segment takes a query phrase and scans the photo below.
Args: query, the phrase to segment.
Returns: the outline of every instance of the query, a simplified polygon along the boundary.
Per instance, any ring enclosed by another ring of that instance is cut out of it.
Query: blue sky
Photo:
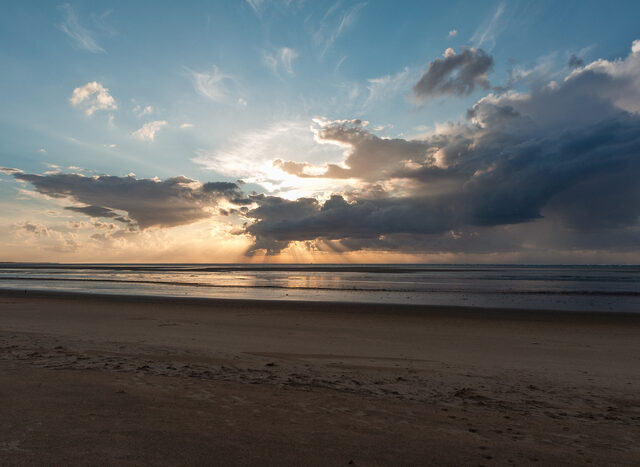
[[[442,2],[330,2],[253,0],[217,2],[5,2],[0,20],[0,165],[29,173],[77,173],[164,179],[182,175],[201,182],[245,180],[244,190],[275,195],[291,200],[307,195],[325,201],[332,194],[362,189],[361,180],[314,179],[305,175],[281,180],[269,169],[276,159],[310,164],[306,173],[320,173],[320,167],[345,162],[345,142],[318,141],[313,119],[330,122],[354,119],[368,121],[367,131],[382,138],[423,139],[449,122],[465,123],[468,109],[489,92],[530,92],[555,80],[560,82],[571,72],[570,57],[585,65],[594,61],[624,59],[640,34],[637,25],[640,8],[638,2],[526,2],[522,1]],[[450,47],[454,56],[466,49],[481,50],[493,61],[487,76],[489,84],[453,96],[449,93],[422,99],[413,88],[434,60],[441,58]],[[0,185],[6,233],[19,222],[40,222],[48,200],[19,194],[24,184],[5,175]],[[26,208],[33,210],[32,218],[24,219]]]

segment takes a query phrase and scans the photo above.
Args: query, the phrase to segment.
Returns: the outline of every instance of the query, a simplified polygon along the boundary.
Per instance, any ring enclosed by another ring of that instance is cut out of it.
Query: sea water
[[[0,263],[0,289],[64,291],[108,294],[282,300],[301,300],[516,308],[527,309],[640,312],[640,266],[599,266],[489,265],[469,265],[379,264],[375,265],[227,264],[92,264]]]

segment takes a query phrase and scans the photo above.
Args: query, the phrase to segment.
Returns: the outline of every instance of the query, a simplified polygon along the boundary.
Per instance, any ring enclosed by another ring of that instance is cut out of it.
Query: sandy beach
[[[639,465],[640,457],[640,315],[612,313],[570,313],[407,306],[129,297],[0,291],[0,458],[3,465],[512,465]]]

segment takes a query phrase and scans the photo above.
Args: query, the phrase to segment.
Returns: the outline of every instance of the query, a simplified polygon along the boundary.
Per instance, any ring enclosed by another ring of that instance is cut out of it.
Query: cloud
[[[368,131],[366,123],[359,120],[317,120],[316,141],[346,148],[343,162],[328,165],[319,176],[336,180],[347,178],[354,180],[354,189],[335,194],[324,202],[312,196],[293,199],[261,195],[251,196],[257,206],[245,214],[250,221],[243,232],[256,239],[251,251],[263,250],[274,255],[293,242],[326,242],[344,249],[393,249],[421,251],[519,251],[551,248],[637,251],[640,246],[640,86],[640,47],[633,46],[627,58],[613,61],[597,60],[574,70],[558,83],[554,81],[525,93],[512,91],[484,96],[469,109],[465,123],[442,126],[419,140],[382,139]],[[315,167],[303,161],[274,161],[290,174],[306,179]]]
[[[91,115],[95,112],[101,110],[117,110],[117,105],[114,99],[109,93],[109,89],[105,88],[102,84],[96,81],[94,81],[74,89],[72,95],[69,100],[73,107],[83,106],[87,115]]]
[[[493,58],[485,53],[482,49],[464,49],[457,55],[453,49],[449,48],[444,52],[444,58],[436,59],[429,64],[427,71],[423,73],[413,89],[415,94],[419,99],[424,100],[447,94],[459,96],[467,95],[474,91],[476,86],[485,89],[490,89],[490,84],[486,75],[493,70]]]
[[[74,43],[78,48],[94,53],[106,53],[106,51],[96,43],[92,32],[80,25],[77,14],[69,4],[64,4],[59,6],[64,16],[63,22],[58,25],[58,28],[65,33],[68,37],[72,39]]]
[[[118,214],[112,210],[101,206],[89,205],[85,206],[69,206],[64,208],[64,209],[84,214],[90,217],[100,217],[109,218],[118,217]]]
[[[356,4],[349,8],[339,11],[338,10],[342,2],[339,1],[329,8],[321,20],[319,29],[313,33],[313,39],[321,48],[320,57],[323,57],[341,35],[350,27],[355,23],[359,13],[366,5],[364,2]]]
[[[405,68],[394,75],[386,75],[381,77],[368,79],[368,86],[367,86],[369,93],[365,106],[371,103],[394,96],[406,90],[410,85],[410,81],[415,79],[409,68]]]
[[[193,161],[208,169],[224,175],[243,179],[248,183],[258,184],[270,191],[284,193],[289,197],[297,193],[312,191],[317,192],[340,188],[336,182],[318,179],[302,181],[283,172],[280,167],[274,165],[274,159],[297,161],[304,159],[312,164],[327,161],[341,161],[343,149],[330,144],[316,144],[314,132],[309,123],[304,121],[281,121],[270,124],[267,128],[231,135],[227,144],[212,151],[200,150]]]
[[[497,36],[504,28],[504,21],[501,21],[506,8],[506,2],[503,0],[497,7],[494,13],[489,20],[484,22],[475,32],[470,41],[475,47],[479,48],[484,46],[490,51],[495,45]]]
[[[134,114],[140,117],[151,114],[154,110],[152,106],[149,105],[147,106],[136,105],[132,110]]]
[[[41,224],[30,222],[32,221],[27,221],[15,224],[15,227],[20,230],[23,230],[30,233],[40,237],[48,237],[51,235],[51,231],[45,226]]]
[[[105,175],[90,177],[77,174],[68,174],[60,173],[48,175],[21,173],[12,173],[14,178],[30,183],[39,194],[58,199],[66,199],[83,205],[64,208],[93,217],[107,217],[127,223],[131,222],[140,230],[152,227],[168,227],[189,224],[211,216],[211,209],[223,200],[241,204],[245,201],[237,185],[230,183],[211,183],[203,184],[183,176],[172,177],[165,180],[149,179],[139,179],[132,175],[122,177]],[[117,211],[126,213],[125,217]]]
[[[279,71],[281,69],[291,76],[295,75],[293,68],[293,61],[300,55],[297,51],[288,47],[283,47],[273,52],[263,51],[263,62],[272,72],[278,76],[280,76]]]
[[[145,123],[141,128],[133,132],[131,136],[142,141],[154,141],[156,133],[165,126],[167,125],[167,121],[162,120],[160,121],[153,121]]]
[[[262,6],[264,2],[264,0],[246,0],[247,4],[252,8],[255,13],[259,15],[261,11]]]
[[[8,175],[12,175],[22,173],[23,171],[19,169],[15,168],[0,167],[0,173],[3,173]]]
[[[49,251],[62,252],[66,253],[76,251],[79,247],[76,234],[72,232],[62,232],[53,228],[48,227],[42,224],[30,221],[24,221],[13,224],[13,229],[23,241],[26,240],[29,245],[29,250],[34,250],[43,249]],[[28,237],[35,237],[37,242],[33,243]]]
[[[210,72],[200,72],[188,70],[190,78],[197,93],[206,98],[219,103],[227,103],[231,101],[230,97],[237,89],[237,82],[232,76],[221,71],[217,66],[213,66]]]
[[[448,37],[451,38],[456,37],[458,35],[458,31],[455,29],[453,29],[448,32]]]
[[[183,123],[178,126],[182,129],[194,128],[194,125],[190,123]]]
[[[584,65],[584,60],[574,54],[572,54],[569,59],[568,64],[569,68],[576,68],[581,66]]]
[[[547,85],[551,79],[562,79],[566,71],[562,66],[558,68],[558,55],[556,52],[540,57],[536,60],[535,65],[527,67],[523,66],[514,66],[508,72],[509,77],[507,87],[510,88],[516,85],[526,85],[532,88],[538,88]]]

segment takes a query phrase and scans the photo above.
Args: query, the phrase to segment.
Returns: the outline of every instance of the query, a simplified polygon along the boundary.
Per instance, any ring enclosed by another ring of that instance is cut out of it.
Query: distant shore
[[[0,290],[0,456],[7,465],[63,464],[172,465],[214,464],[237,465],[425,465],[568,465],[600,464],[637,465],[640,461],[640,388],[640,314],[609,312],[572,312],[352,303],[175,298]]]

